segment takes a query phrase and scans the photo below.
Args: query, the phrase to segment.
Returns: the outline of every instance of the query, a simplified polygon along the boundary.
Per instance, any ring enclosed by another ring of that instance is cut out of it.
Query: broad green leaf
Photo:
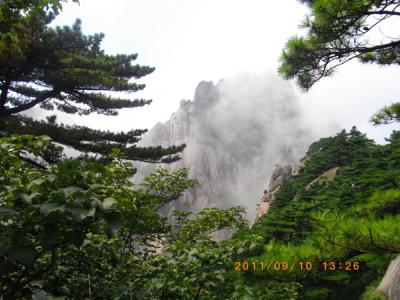
[[[43,178],[40,178],[33,180],[27,185],[28,189],[32,189],[35,185],[36,186],[42,185],[45,181]]]
[[[73,219],[78,222],[79,222],[83,220],[88,217],[94,216],[96,211],[96,208],[92,208],[88,209],[82,208],[74,207],[67,209],[71,212]]]
[[[0,207],[0,218],[4,218],[3,217],[8,215],[12,215],[18,212],[14,209],[9,207]]]
[[[80,231],[72,231],[65,233],[64,236],[66,240],[74,245],[75,247],[79,249],[83,243],[85,238],[85,233],[84,233]]]
[[[40,213],[44,215],[45,216],[49,215],[50,213],[58,211],[61,212],[65,211],[65,207],[62,205],[61,205],[54,203],[47,203],[40,205]]]
[[[42,246],[44,250],[48,250],[53,248],[57,243],[59,240],[59,233],[55,228],[48,226],[46,226],[44,230],[40,236],[39,237],[39,241]]]
[[[117,231],[123,224],[120,216],[114,213],[115,214],[108,214],[104,216],[104,218],[108,227],[109,231],[110,231],[109,234],[115,234]]]
[[[103,207],[106,211],[107,210],[111,209],[112,206],[118,202],[113,198],[109,197],[103,200]]]
[[[67,198],[75,193],[82,191],[83,191],[83,189],[79,187],[78,187],[73,186],[69,187],[62,189],[62,191],[64,194],[65,198]]]
[[[38,253],[37,253],[36,249],[32,246],[22,246],[20,247],[14,247],[10,252],[10,253],[9,257],[21,263],[26,266],[29,266],[32,262]]]

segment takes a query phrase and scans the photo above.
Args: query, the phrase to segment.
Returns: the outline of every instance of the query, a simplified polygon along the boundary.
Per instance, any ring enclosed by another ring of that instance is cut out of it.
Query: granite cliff
[[[274,201],[276,193],[277,193],[282,185],[292,178],[292,167],[289,165],[281,167],[283,166],[276,165],[272,173],[269,183],[268,189],[264,190],[264,195],[262,196],[260,204],[258,205],[257,212],[256,216],[253,222],[253,224],[263,215],[268,212],[269,209],[272,202]]]
[[[187,146],[183,153],[181,161],[164,167],[175,169],[182,167],[190,168],[190,176],[200,181],[196,188],[187,192],[181,201],[173,205],[185,209],[197,210],[206,207],[227,207],[235,205],[247,205],[250,219],[255,216],[255,207],[261,191],[265,188],[265,179],[271,175],[274,164],[295,165],[313,137],[304,120],[290,84],[273,76],[262,76],[242,75],[233,79],[221,81],[215,85],[211,82],[203,81],[197,86],[193,100],[181,100],[179,108],[167,122],[155,125],[143,139],[141,145],[158,145],[167,146],[185,143]],[[139,163],[137,166],[139,175],[145,175],[158,166]],[[174,207],[168,207],[169,211]]]

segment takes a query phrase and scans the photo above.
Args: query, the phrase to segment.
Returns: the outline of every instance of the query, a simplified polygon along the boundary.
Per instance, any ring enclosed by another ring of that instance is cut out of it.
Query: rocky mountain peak
[[[194,98],[194,105],[201,111],[207,110],[211,107],[217,102],[219,98],[219,94],[217,86],[214,85],[213,82],[209,81],[203,81],[198,84],[198,85],[195,91]]]
[[[256,215],[254,209],[259,198],[259,193],[265,186],[265,179],[272,174],[274,162],[278,162],[282,165],[295,164],[312,139],[309,128],[304,124],[298,104],[290,85],[278,78],[242,75],[237,78],[221,81],[216,85],[210,81],[201,81],[194,92],[194,101],[186,100],[181,101],[180,107],[167,122],[156,125],[143,139],[140,144],[146,146],[162,145],[167,146],[185,143],[187,145],[182,155],[182,160],[170,165],[162,165],[173,170],[182,167],[190,168],[190,176],[197,179],[199,183],[194,189],[187,192],[181,200],[173,204],[171,210],[176,208],[198,210],[207,207],[218,207],[223,208],[239,205],[247,206],[250,219]],[[157,165],[139,164],[137,180],[151,172]],[[282,175],[292,172],[283,166]]]
[[[278,187],[284,183],[291,177],[292,173],[292,167],[289,165],[284,166],[276,165],[272,173],[269,185],[269,191],[273,191]]]

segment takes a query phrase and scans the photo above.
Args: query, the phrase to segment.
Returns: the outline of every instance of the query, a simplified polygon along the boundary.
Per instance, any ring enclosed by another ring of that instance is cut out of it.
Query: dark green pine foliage
[[[295,78],[300,87],[306,90],[322,78],[331,75],[337,67],[353,59],[358,59],[362,62],[375,63],[383,65],[398,65],[400,61],[400,41],[395,37],[389,37],[383,32],[378,30],[378,26],[400,17],[399,0],[355,0],[351,1],[337,0],[322,0],[307,1],[299,0],[310,8],[310,12],[305,18],[301,25],[308,33],[304,36],[295,36],[290,38],[281,56],[281,64],[279,71],[285,78],[290,79]],[[379,42],[373,43],[379,39],[369,38],[375,34],[380,35]]]
[[[394,131],[385,145],[377,145],[354,127],[349,132],[343,131],[332,137],[322,139],[312,144],[307,153],[309,158],[300,170],[298,175],[283,185],[277,193],[268,213],[261,217],[251,229],[239,231],[234,238],[241,240],[252,235],[261,236],[264,241],[264,250],[261,246],[257,253],[248,253],[247,257],[240,260],[257,261],[312,261],[314,267],[312,272],[299,271],[287,272],[247,272],[245,277],[249,284],[274,280],[299,283],[302,287],[299,299],[359,299],[369,285],[379,283],[390,261],[400,250],[400,240],[398,240],[400,203],[400,131]],[[323,260],[348,261],[358,261],[361,266],[359,271],[324,271],[318,268]],[[334,179],[310,185],[312,181],[328,170],[335,167],[341,167],[340,172]]]
[[[370,121],[375,125],[390,124],[396,122],[400,122],[400,103],[395,103],[388,106],[386,106],[372,116]]]
[[[139,99],[132,100],[127,94],[142,90],[146,86],[132,81],[152,73],[154,68],[134,64],[137,54],[127,54],[108,55],[100,48],[104,34],[84,35],[81,30],[81,21],[77,20],[72,27],[65,26],[53,28],[49,26],[59,11],[62,1],[28,1],[18,3],[11,1],[4,1],[0,6],[0,129],[3,134],[22,133],[30,133],[49,136],[55,141],[72,147],[80,151],[104,154],[109,152],[111,148],[120,148],[125,158],[149,161],[162,160],[166,162],[173,161],[179,158],[175,153],[182,150],[183,146],[164,149],[157,147],[143,149],[133,146],[141,137],[145,130],[131,130],[126,133],[117,133],[95,130],[80,126],[68,126],[56,123],[54,117],[50,118],[49,122],[35,121],[19,114],[35,106],[39,106],[46,110],[57,110],[70,114],[87,115],[93,113],[115,116],[120,109],[140,107],[151,103],[151,100]]]
[[[299,241],[305,237],[310,226],[310,224],[307,213],[312,207],[311,204],[303,202],[293,202],[275,211],[277,213],[271,213],[268,218],[262,218],[253,226],[255,231],[261,230],[264,236],[266,236],[270,239],[277,239],[286,242],[292,242]]]
[[[262,217],[253,229],[263,231],[268,238],[276,238],[292,242],[301,241],[310,228],[308,223],[310,211],[326,209],[346,209],[368,197],[378,188],[384,189],[397,187],[396,174],[400,174],[395,168],[388,170],[388,160],[390,151],[385,150],[390,146],[378,146],[354,127],[348,133],[344,130],[333,137],[325,138],[311,145],[308,154],[310,158],[300,172],[299,176],[282,186],[271,206],[269,213]],[[330,182],[308,186],[311,182],[324,172],[335,167],[341,167],[341,174]]]
[[[162,148],[161,146],[151,147],[138,147],[133,145],[139,141],[141,136],[147,130],[132,130],[128,132],[113,133],[115,132],[97,130],[82,126],[71,126],[55,123],[55,116],[48,117],[47,121],[38,121],[31,118],[19,116],[8,117],[0,118],[0,128],[6,129],[2,134],[15,133],[21,134],[44,135],[50,136],[54,140],[64,145],[67,145],[85,153],[89,152],[103,154],[109,153],[113,149],[117,148],[121,150],[121,155],[128,159],[147,162],[151,162],[160,160],[167,163],[175,161],[179,159],[179,155],[175,155],[175,153],[182,151],[185,146],[174,146],[167,148]]]
[[[392,168],[400,168],[400,131],[394,131],[389,139],[386,140],[390,143],[387,146],[389,154],[389,166]]]
[[[390,34],[385,33],[381,28],[399,28],[389,23],[400,17],[400,2],[396,0],[298,0],[310,8],[310,12],[305,18],[301,25],[307,32],[305,36],[294,36],[289,39],[280,57],[281,63],[279,71],[282,76],[287,79],[295,79],[300,88],[308,90],[317,82],[324,77],[331,76],[337,68],[351,60],[356,59],[364,63],[372,63],[382,65],[400,65],[400,45],[399,32],[394,32]],[[400,121],[400,102],[396,102],[384,107],[372,116],[370,120],[374,125],[387,124]]]

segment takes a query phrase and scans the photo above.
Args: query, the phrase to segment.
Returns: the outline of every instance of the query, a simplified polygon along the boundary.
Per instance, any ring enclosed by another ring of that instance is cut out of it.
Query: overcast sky
[[[78,123],[96,128],[118,131],[136,128],[150,128],[159,121],[164,122],[178,109],[180,100],[193,98],[195,88],[201,80],[211,80],[217,82],[223,78],[230,78],[242,71],[260,74],[269,71],[276,72],[279,63],[278,58],[288,38],[301,32],[298,26],[307,12],[307,8],[295,0],[277,1],[251,0],[80,0],[81,4],[65,3],[62,14],[53,23],[59,25],[72,25],[76,17],[81,19],[84,34],[101,32],[105,34],[103,49],[110,54],[125,53],[139,53],[137,63],[156,67],[156,71],[140,80],[147,85],[146,90],[133,96],[149,98],[155,100],[150,106],[134,109],[126,109],[117,117],[107,117],[95,115],[87,117],[68,116],[71,123]],[[382,142],[396,126],[374,127],[367,121],[373,113],[383,106],[399,100],[400,85],[398,81],[400,74],[400,67],[381,67],[351,62],[340,68],[332,78],[325,78],[307,93],[303,93],[294,87],[309,118],[317,126],[323,127],[335,122],[340,128],[349,128],[355,124],[370,137]]]

